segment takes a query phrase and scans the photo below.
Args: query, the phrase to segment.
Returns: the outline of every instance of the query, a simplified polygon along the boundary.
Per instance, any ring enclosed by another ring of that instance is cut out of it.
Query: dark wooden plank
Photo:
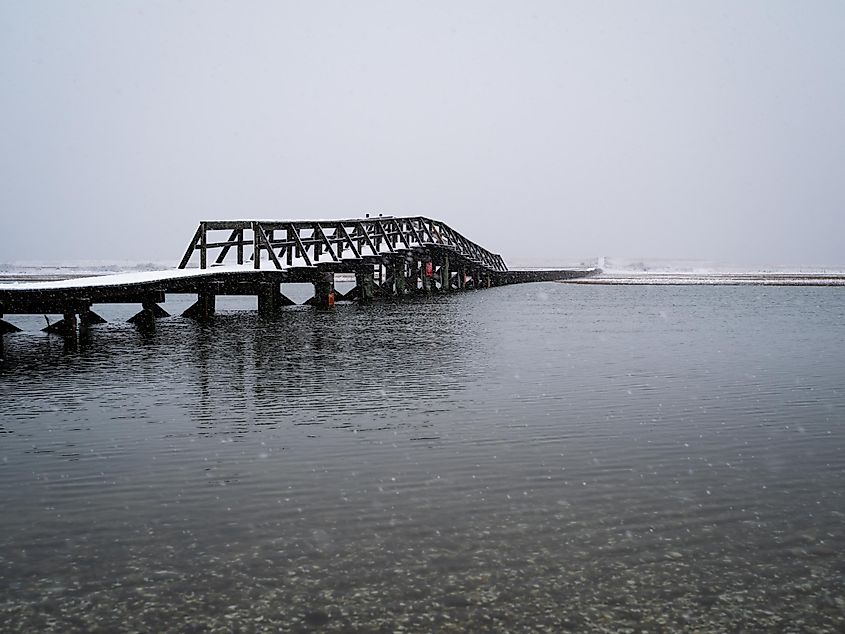
[[[387,233],[382,223],[378,218],[374,222],[375,227],[377,228],[382,235],[388,247],[389,253],[395,253],[395,250]]]
[[[180,269],[184,269],[187,265],[196,248],[199,239],[202,231],[202,226],[200,225],[197,229],[192,240],[187,249],[178,267]]]
[[[330,241],[326,235],[321,225],[319,223],[315,225],[315,231],[320,233],[319,234],[322,239],[322,241],[326,246],[327,250],[329,254],[335,262],[340,261],[336,254],[332,246]]]
[[[410,249],[410,244],[406,238],[404,229],[402,223],[397,219],[393,219],[393,223],[397,230],[397,233],[400,239],[404,243],[405,248]]]
[[[200,269],[207,269],[207,226],[204,221],[200,226],[201,230],[200,237]]]
[[[206,248],[215,248],[219,246],[224,247],[214,263],[218,264],[222,264],[226,256],[233,245],[238,235],[239,229],[234,229],[230,235],[228,241],[224,243],[206,244]],[[238,245],[242,248],[242,245]]]
[[[356,247],[352,238],[349,234],[345,226],[341,223],[339,226],[339,229],[343,234],[355,258],[360,258],[361,256],[359,251]]]
[[[293,237],[301,256],[305,261],[307,266],[312,266],[312,263],[300,238],[298,228],[294,226]]]
[[[260,225],[257,221],[252,223],[253,243],[253,251],[251,259],[252,260],[254,269],[260,269],[261,250],[262,246],[259,237]]]
[[[356,226],[358,227],[360,231],[362,236],[366,242],[373,252],[373,255],[377,256],[380,255],[379,251],[377,247],[369,235],[363,222],[359,222]]]
[[[410,229],[412,234],[419,245],[424,245],[423,241],[420,239],[420,235],[414,227],[414,218],[405,218],[404,220],[408,225],[408,229]]]
[[[277,257],[268,237],[261,226],[262,225],[257,225],[258,235],[259,239],[268,252],[269,255],[276,268],[280,270],[283,268]]]
[[[209,220],[201,222],[206,226],[207,230],[224,230],[247,229],[251,227],[252,221],[243,220],[233,221],[207,221]]]

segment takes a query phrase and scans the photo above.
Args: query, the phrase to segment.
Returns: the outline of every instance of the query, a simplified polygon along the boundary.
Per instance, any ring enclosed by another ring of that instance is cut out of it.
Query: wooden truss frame
[[[468,239],[442,222],[419,216],[409,217],[380,216],[371,218],[340,220],[290,221],[201,221],[178,267],[182,269],[187,267],[195,252],[199,251],[199,269],[232,264],[244,265],[250,263],[254,269],[260,269],[267,265],[272,269],[281,270],[294,267],[369,261],[391,255],[417,251],[424,253],[435,250],[454,254],[480,268],[492,272],[502,273],[508,270],[502,257],[487,250]],[[229,231],[227,239],[210,241],[210,232]]]

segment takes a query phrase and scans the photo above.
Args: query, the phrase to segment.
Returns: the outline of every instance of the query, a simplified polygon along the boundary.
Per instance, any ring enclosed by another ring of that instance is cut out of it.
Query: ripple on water
[[[6,338],[9,359],[0,368],[0,502],[5,510],[0,533],[0,581],[8,590],[0,611],[1,629],[59,631],[103,629],[349,629],[580,630],[741,630],[842,628],[845,609],[842,515],[845,402],[841,361],[843,296],[828,289],[590,287],[542,284],[370,307],[340,306],[332,314],[296,309],[270,320],[240,310],[234,299],[210,326],[176,318],[162,320],[156,333],[143,335],[103,310],[113,323],[90,332],[79,353],[65,354],[56,339],[30,332]]]

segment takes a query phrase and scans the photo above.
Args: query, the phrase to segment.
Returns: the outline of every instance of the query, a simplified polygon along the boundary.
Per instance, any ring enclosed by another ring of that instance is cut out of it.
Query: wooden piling
[[[192,318],[201,321],[207,321],[211,319],[215,313],[216,294],[211,291],[203,290],[198,292],[197,301],[182,313],[182,316]]]
[[[106,320],[92,310],[89,305],[89,307],[79,313],[79,317],[81,326],[86,328],[95,325],[106,323]]]
[[[0,335],[8,334],[22,331],[21,329],[8,322],[4,320],[0,319]]]
[[[212,292],[205,292],[198,294],[198,301],[201,306],[201,313],[203,318],[210,319],[216,313],[216,295]]]
[[[361,303],[367,303],[373,300],[374,294],[374,275],[373,268],[369,267],[368,269],[356,272],[356,283],[358,291],[358,301]]]
[[[4,344],[5,335],[10,333],[19,332],[21,329],[2,319],[4,316],[3,308],[0,304],[0,359],[4,358],[5,348],[5,342]]]
[[[67,338],[78,338],[79,330],[77,316],[78,315],[74,312],[63,313],[63,335]]]
[[[270,282],[262,284],[258,296],[258,314],[264,316],[270,316],[276,313],[282,305],[282,296],[279,283]]]
[[[334,291],[334,272],[323,272],[314,283],[314,305],[322,309],[328,309],[334,304],[332,295]]]
[[[393,263],[393,276],[396,295],[400,297],[404,295],[406,290],[405,263],[404,257],[396,258]]]

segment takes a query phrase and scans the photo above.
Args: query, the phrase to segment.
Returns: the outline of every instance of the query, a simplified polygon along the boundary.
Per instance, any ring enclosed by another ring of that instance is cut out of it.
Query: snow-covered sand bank
[[[563,281],[563,283],[630,285],[758,285],[781,286],[845,286],[845,274],[839,273],[756,272],[752,273],[720,272],[697,273],[687,272],[662,272],[604,271],[600,275]]]

